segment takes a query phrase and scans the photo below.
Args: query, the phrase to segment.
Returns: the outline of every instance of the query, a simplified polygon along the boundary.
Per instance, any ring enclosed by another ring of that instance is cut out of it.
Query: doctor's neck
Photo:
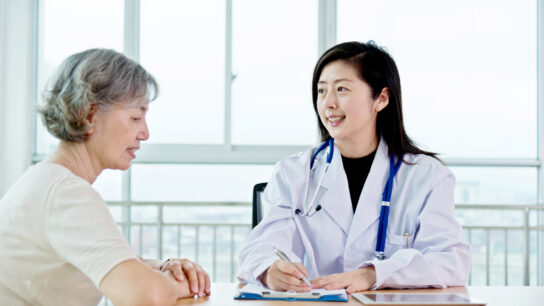
[[[359,137],[355,139],[335,139],[335,143],[341,153],[342,156],[349,158],[358,158],[362,157],[367,156],[376,150],[378,146],[378,139],[377,134],[373,133],[367,137]]]

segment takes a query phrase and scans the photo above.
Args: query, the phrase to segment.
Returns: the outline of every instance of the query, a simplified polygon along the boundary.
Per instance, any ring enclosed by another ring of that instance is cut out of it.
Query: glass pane
[[[224,118],[225,46],[225,1],[213,1],[141,0],[140,56],[141,62],[145,68],[157,78],[161,89],[158,99],[152,103],[148,117],[150,128],[150,142],[159,143],[212,143],[217,144],[223,142]]]
[[[198,223],[242,223],[251,224],[251,208],[248,206],[209,206],[203,207],[196,204],[193,206],[165,206],[163,217],[165,223],[187,223],[191,224]]]
[[[317,126],[311,100],[311,83],[313,68],[317,59],[317,30],[318,2],[313,0],[297,1],[282,0],[274,1],[241,1],[233,0],[233,73],[237,76],[232,84],[232,142],[238,144],[312,144],[317,142]]]
[[[93,183],[93,187],[97,190],[105,201],[122,201],[122,171],[116,170],[106,169],[98,176],[96,181]]]
[[[384,1],[338,0],[338,42],[373,40],[387,48],[395,59],[401,76],[407,129],[417,142],[434,151],[444,153],[446,157],[523,158],[535,158],[537,145],[537,64],[536,60],[537,42],[537,0],[514,1],[482,0],[440,1],[426,0],[406,1],[400,0]]]
[[[537,169],[526,167],[511,167],[507,168],[495,167],[450,167],[456,177],[455,199],[456,203],[471,204],[527,204],[531,205],[537,203]]]
[[[37,101],[42,102],[41,95],[45,85],[61,62],[71,54],[91,48],[108,48],[122,51],[123,47],[124,5],[124,0],[84,0],[80,1],[62,0],[41,0],[39,4],[40,8],[38,62],[38,92],[41,96]],[[42,124],[41,119],[37,117],[36,128],[37,126],[36,149],[37,154],[46,154],[53,151],[58,141],[46,131]]]
[[[251,202],[253,186],[257,183],[267,181],[272,174],[273,166],[268,165],[153,165],[136,164],[132,166],[132,188],[131,192],[133,201],[194,201],[217,202]]]

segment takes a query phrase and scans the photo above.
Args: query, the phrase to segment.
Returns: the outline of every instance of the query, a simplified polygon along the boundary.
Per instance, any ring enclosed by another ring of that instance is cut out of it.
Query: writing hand
[[[302,274],[294,267],[292,265],[281,260],[276,260],[270,267],[268,270],[263,273],[262,278],[263,283],[272,290],[283,291],[293,290],[299,292],[307,292],[313,289],[302,280]],[[305,267],[299,263],[294,263],[304,274],[304,276],[308,277],[307,271]]]

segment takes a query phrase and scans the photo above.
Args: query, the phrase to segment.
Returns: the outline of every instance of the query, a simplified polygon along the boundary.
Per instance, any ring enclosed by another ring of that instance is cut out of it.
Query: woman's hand
[[[189,282],[187,280],[181,281],[180,281],[175,277],[173,272],[171,271],[173,270],[166,269],[168,270],[158,272],[169,278],[172,282],[171,281],[172,286],[174,286],[176,294],[177,294],[176,299],[193,297],[194,295],[189,286]]]
[[[170,259],[164,262],[160,268],[161,271],[170,271],[174,277],[177,281],[182,282],[187,279],[189,284],[189,288],[192,294],[196,294],[200,297],[210,294],[210,279],[208,275],[201,267],[201,266],[187,259]]]
[[[302,274],[293,266],[281,260],[276,260],[267,271],[264,272],[261,279],[266,286],[273,290],[280,291],[284,291],[293,290],[299,292],[304,292],[311,291],[312,288],[302,280]],[[305,267],[298,263],[294,263],[300,270],[304,272],[304,276],[308,277],[308,275]]]
[[[357,269],[347,272],[334,274],[318,278],[311,281],[313,288],[322,288],[330,290],[346,288],[347,293],[351,293],[370,289],[376,283],[376,276],[374,266],[370,266],[365,268]]]

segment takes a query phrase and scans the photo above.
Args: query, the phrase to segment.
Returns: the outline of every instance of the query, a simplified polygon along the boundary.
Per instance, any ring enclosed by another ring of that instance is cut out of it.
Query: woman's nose
[[[143,122],[142,126],[143,125],[138,135],[139,140],[145,140],[149,139],[149,130],[147,124],[147,123],[144,119]]]
[[[337,104],[336,105],[337,101],[336,95],[333,92],[329,91],[329,92],[325,98],[325,106],[328,108],[335,108]]]

